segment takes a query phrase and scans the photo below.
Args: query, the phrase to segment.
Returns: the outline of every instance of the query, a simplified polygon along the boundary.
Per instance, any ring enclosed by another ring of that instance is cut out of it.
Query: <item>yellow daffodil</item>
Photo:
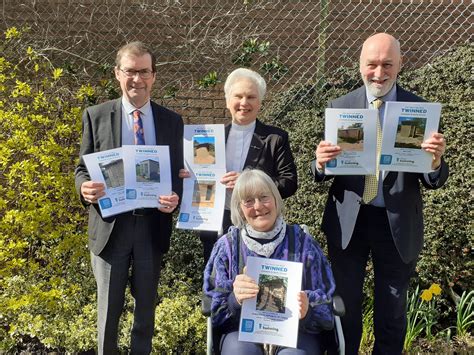
[[[430,286],[429,291],[434,295],[440,295],[441,291],[441,288],[439,284],[435,283],[434,283]]]
[[[420,296],[422,300],[427,302],[431,300],[433,295],[431,291],[429,289],[425,289],[424,291],[423,289],[421,296]]]

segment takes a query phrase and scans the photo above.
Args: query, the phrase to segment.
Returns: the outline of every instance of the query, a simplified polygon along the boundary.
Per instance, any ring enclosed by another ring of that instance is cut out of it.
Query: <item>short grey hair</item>
[[[262,101],[266,93],[266,84],[265,80],[261,75],[254,71],[246,68],[238,68],[231,72],[228,76],[225,82],[224,86],[225,98],[227,99],[230,97],[233,85],[237,82],[242,79],[248,79],[252,81],[256,85],[259,96],[259,100]]]
[[[231,201],[231,219],[233,224],[237,227],[242,228],[247,222],[241,208],[241,202],[247,199],[257,197],[263,194],[270,194],[274,197],[278,217],[284,213],[284,204],[281,196],[274,181],[263,171],[256,169],[246,169],[239,176],[233,190]]]

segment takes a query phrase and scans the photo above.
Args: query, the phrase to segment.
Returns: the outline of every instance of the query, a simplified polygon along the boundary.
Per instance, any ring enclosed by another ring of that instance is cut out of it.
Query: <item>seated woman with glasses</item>
[[[231,218],[235,227],[231,227],[228,233],[220,238],[215,245],[204,272],[204,294],[211,298],[211,317],[214,330],[222,335],[217,349],[223,354],[263,354],[263,345],[255,343],[238,341],[238,330],[242,301],[258,296],[259,288],[255,281],[242,271],[248,256],[286,260],[294,261],[303,263],[302,291],[292,297],[298,298],[300,319],[297,349],[287,348],[276,348],[276,354],[319,354],[320,340],[317,334],[321,331],[333,328],[333,316],[330,304],[335,287],[333,276],[330,267],[317,242],[298,225],[286,225],[283,216],[283,204],[281,196],[275,184],[270,177],[260,170],[246,170],[238,177],[231,199]]]

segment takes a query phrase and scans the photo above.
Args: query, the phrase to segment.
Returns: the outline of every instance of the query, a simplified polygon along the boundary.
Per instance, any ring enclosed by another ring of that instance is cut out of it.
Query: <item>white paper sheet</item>
[[[330,142],[335,145],[339,145],[342,149],[342,153],[336,158],[326,163],[325,174],[332,175],[366,175],[375,173],[376,161],[376,130],[377,110],[373,109],[339,109],[327,108],[325,112],[325,140]]]
[[[220,124],[213,125],[184,125],[184,154],[185,166],[192,176],[183,180],[183,196],[177,224],[177,228],[197,230],[219,231],[222,225],[222,221],[225,201],[225,186],[219,182],[226,171],[225,152],[225,138],[224,125]]]
[[[439,121],[441,112],[441,103],[386,102],[383,129],[383,133],[382,150],[380,160],[380,169],[388,171],[397,171],[427,173],[431,171],[432,155],[421,148],[421,143],[438,130]]]
[[[92,181],[104,183],[106,187],[105,190],[105,196],[97,200],[103,217],[107,217],[131,210],[133,206],[128,205],[125,196],[124,167],[123,157],[121,148],[118,148],[110,150],[88,154],[83,156],[84,161]]]
[[[170,195],[172,190],[170,159],[169,146],[131,145],[122,146],[123,151],[126,193],[127,203],[136,208],[152,208],[161,207],[158,201],[158,196],[163,195]]]
[[[241,316],[239,330],[239,340],[260,343],[273,344],[281,346],[296,348],[297,344],[299,321],[299,307],[296,296],[301,289],[303,263],[255,257],[248,256],[246,273],[256,281],[260,289],[259,293],[256,298],[245,300],[242,305]]]

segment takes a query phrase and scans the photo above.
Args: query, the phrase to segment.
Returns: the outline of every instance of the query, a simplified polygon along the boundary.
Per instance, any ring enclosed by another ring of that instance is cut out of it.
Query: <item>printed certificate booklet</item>
[[[297,294],[301,289],[303,267],[302,263],[271,259],[252,257],[248,256],[247,261],[247,275],[253,278],[258,283],[259,292],[256,298],[245,300],[242,305],[239,333],[239,340],[251,342],[272,344],[282,346],[296,348],[297,344],[299,321],[299,308],[297,300]]]
[[[183,196],[177,224],[177,228],[196,230],[219,231],[221,227],[225,202],[225,186],[219,182],[226,171],[225,150],[225,139],[224,124],[212,124],[208,125],[184,125],[184,159],[186,168],[192,176],[183,180]]]
[[[325,140],[341,147],[342,152],[337,158],[326,163],[325,174],[332,175],[366,175],[375,173],[376,161],[376,122],[378,114],[377,110],[373,109],[339,109],[327,108],[325,112]]]
[[[100,182],[105,184],[105,196],[98,200],[100,210],[103,217],[107,217],[134,209],[134,206],[128,205],[125,196],[124,167],[124,162],[121,148],[117,148],[110,150],[84,155],[83,158],[92,181]]]
[[[158,196],[163,195],[170,195],[172,190],[170,159],[168,146],[132,145],[122,145],[124,161],[126,195],[127,203],[134,206],[134,208],[152,208],[161,207],[158,201]]]
[[[427,173],[431,171],[432,154],[425,151],[421,148],[421,143],[438,130],[439,121],[441,112],[441,103],[386,102],[385,113],[383,128],[383,135],[382,148],[380,162],[380,169],[388,171],[397,171]]]

